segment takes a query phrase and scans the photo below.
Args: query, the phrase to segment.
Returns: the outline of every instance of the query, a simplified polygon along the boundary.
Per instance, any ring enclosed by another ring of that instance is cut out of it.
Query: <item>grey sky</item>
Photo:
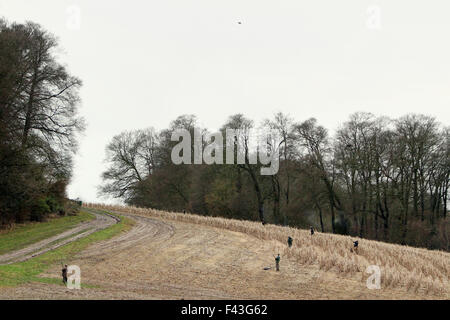
[[[60,60],[67,64],[71,72],[83,80],[81,112],[89,125],[80,143],[73,180],[69,188],[69,197],[80,197],[86,201],[97,201],[96,186],[100,184],[100,175],[104,167],[105,146],[112,137],[124,130],[149,127],[164,128],[180,114],[196,113],[202,125],[214,131],[221,126],[230,114],[241,112],[258,122],[278,111],[288,113],[298,121],[313,117],[332,131],[353,112],[364,111],[395,117],[411,112],[433,115],[446,125],[450,124],[450,18],[450,2],[445,0],[419,1],[393,0],[314,1],[210,0],[197,1],[183,0],[146,1],[82,0],[0,0],[0,15],[11,21],[34,21],[58,36],[63,50]],[[75,25],[73,5],[80,9],[80,29]]]

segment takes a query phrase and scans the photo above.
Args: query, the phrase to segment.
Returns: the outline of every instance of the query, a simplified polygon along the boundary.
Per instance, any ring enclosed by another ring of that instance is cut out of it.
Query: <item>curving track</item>
[[[0,265],[5,264],[10,264],[25,261],[66,244],[87,236],[96,231],[109,227],[118,221],[118,219],[111,215],[103,214],[99,214],[98,212],[91,210],[86,210],[95,215],[96,219],[82,223],[73,228],[49,238],[43,240],[18,250],[1,255],[0,256]]]
[[[101,257],[116,252],[122,251],[135,246],[140,243],[152,240],[153,241],[168,239],[174,234],[174,227],[171,225],[155,219],[118,212],[110,211],[111,213],[127,217],[135,221],[135,226],[128,232],[115,237],[107,241],[101,242],[93,245],[79,255],[80,258]]]

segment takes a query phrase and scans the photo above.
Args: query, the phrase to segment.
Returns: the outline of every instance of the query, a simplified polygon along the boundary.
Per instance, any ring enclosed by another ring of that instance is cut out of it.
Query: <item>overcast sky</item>
[[[364,111],[395,117],[411,112],[432,115],[446,125],[450,125],[450,1],[356,0],[265,1],[261,0],[162,0],[158,1],[76,0],[0,0],[0,15],[11,21],[23,22],[27,19],[38,23],[58,37],[63,50],[59,60],[67,65],[70,72],[83,80],[81,112],[88,124],[77,155],[74,175],[69,190],[69,197],[98,202],[96,187],[101,183],[100,174],[104,168],[105,146],[114,135],[126,130],[149,127],[163,129],[180,114],[196,114],[203,126],[215,132],[229,115],[240,112],[258,122],[278,111],[288,113],[298,121],[313,117],[333,132],[353,112]]]

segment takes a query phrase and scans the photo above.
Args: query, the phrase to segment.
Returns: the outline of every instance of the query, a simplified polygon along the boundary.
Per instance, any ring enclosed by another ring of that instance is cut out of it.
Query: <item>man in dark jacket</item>
[[[354,241],[353,242],[353,248],[350,249],[351,253],[352,252],[358,253],[358,240]]]
[[[62,271],[63,283],[66,284],[67,284],[67,265],[64,265]]]
[[[275,256],[276,267],[276,271],[279,271],[279,265],[280,261],[281,257],[280,259],[280,254],[278,254],[276,258]]]
[[[289,236],[288,239],[288,246],[291,247],[292,247],[293,241],[292,237]]]

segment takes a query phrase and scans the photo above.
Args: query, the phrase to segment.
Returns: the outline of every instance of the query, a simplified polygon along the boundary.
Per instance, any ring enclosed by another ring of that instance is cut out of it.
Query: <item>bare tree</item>
[[[331,215],[332,232],[335,233],[335,209],[342,210],[341,202],[335,190],[334,181],[335,183],[335,173],[333,161],[327,161],[330,155],[331,149],[329,144],[327,131],[324,127],[317,125],[316,119],[312,118],[295,126],[295,131],[300,147],[304,148],[308,154],[308,158],[312,165],[316,168],[318,173],[328,192],[329,204]]]
[[[150,128],[148,129],[122,133],[114,137],[105,150],[107,154],[106,158],[109,163],[109,168],[101,175],[104,181],[104,185],[100,187],[99,192],[102,195],[109,195],[118,198],[127,198],[131,197],[138,183],[143,181],[147,177],[152,174],[156,166],[157,157],[158,139],[154,129]]]
[[[48,209],[46,202],[53,203],[56,198],[63,205],[65,188],[72,171],[72,157],[77,148],[76,135],[84,129],[84,121],[78,114],[80,80],[70,74],[57,58],[58,42],[56,38],[37,24],[30,22],[24,24],[10,23],[0,19],[0,172],[2,188],[2,200],[0,200],[0,213],[12,211],[17,220],[24,220],[31,217],[40,220]]]
[[[264,201],[266,197],[263,191],[261,181],[262,178],[259,174],[259,165],[250,163],[250,155],[252,151],[250,148],[250,138],[251,140],[250,132],[254,125],[253,121],[246,118],[241,114],[236,114],[229,117],[229,118],[222,128],[222,133],[227,129],[234,129],[238,133],[233,141],[227,141],[226,148],[232,147],[235,152],[235,156],[237,155],[237,151],[240,145],[243,149],[244,153],[244,164],[237,164],[236,166],[237,170],[242,170],[248,173],[251,179],[256,196],[259,217],[260,221],[264,221]]]

